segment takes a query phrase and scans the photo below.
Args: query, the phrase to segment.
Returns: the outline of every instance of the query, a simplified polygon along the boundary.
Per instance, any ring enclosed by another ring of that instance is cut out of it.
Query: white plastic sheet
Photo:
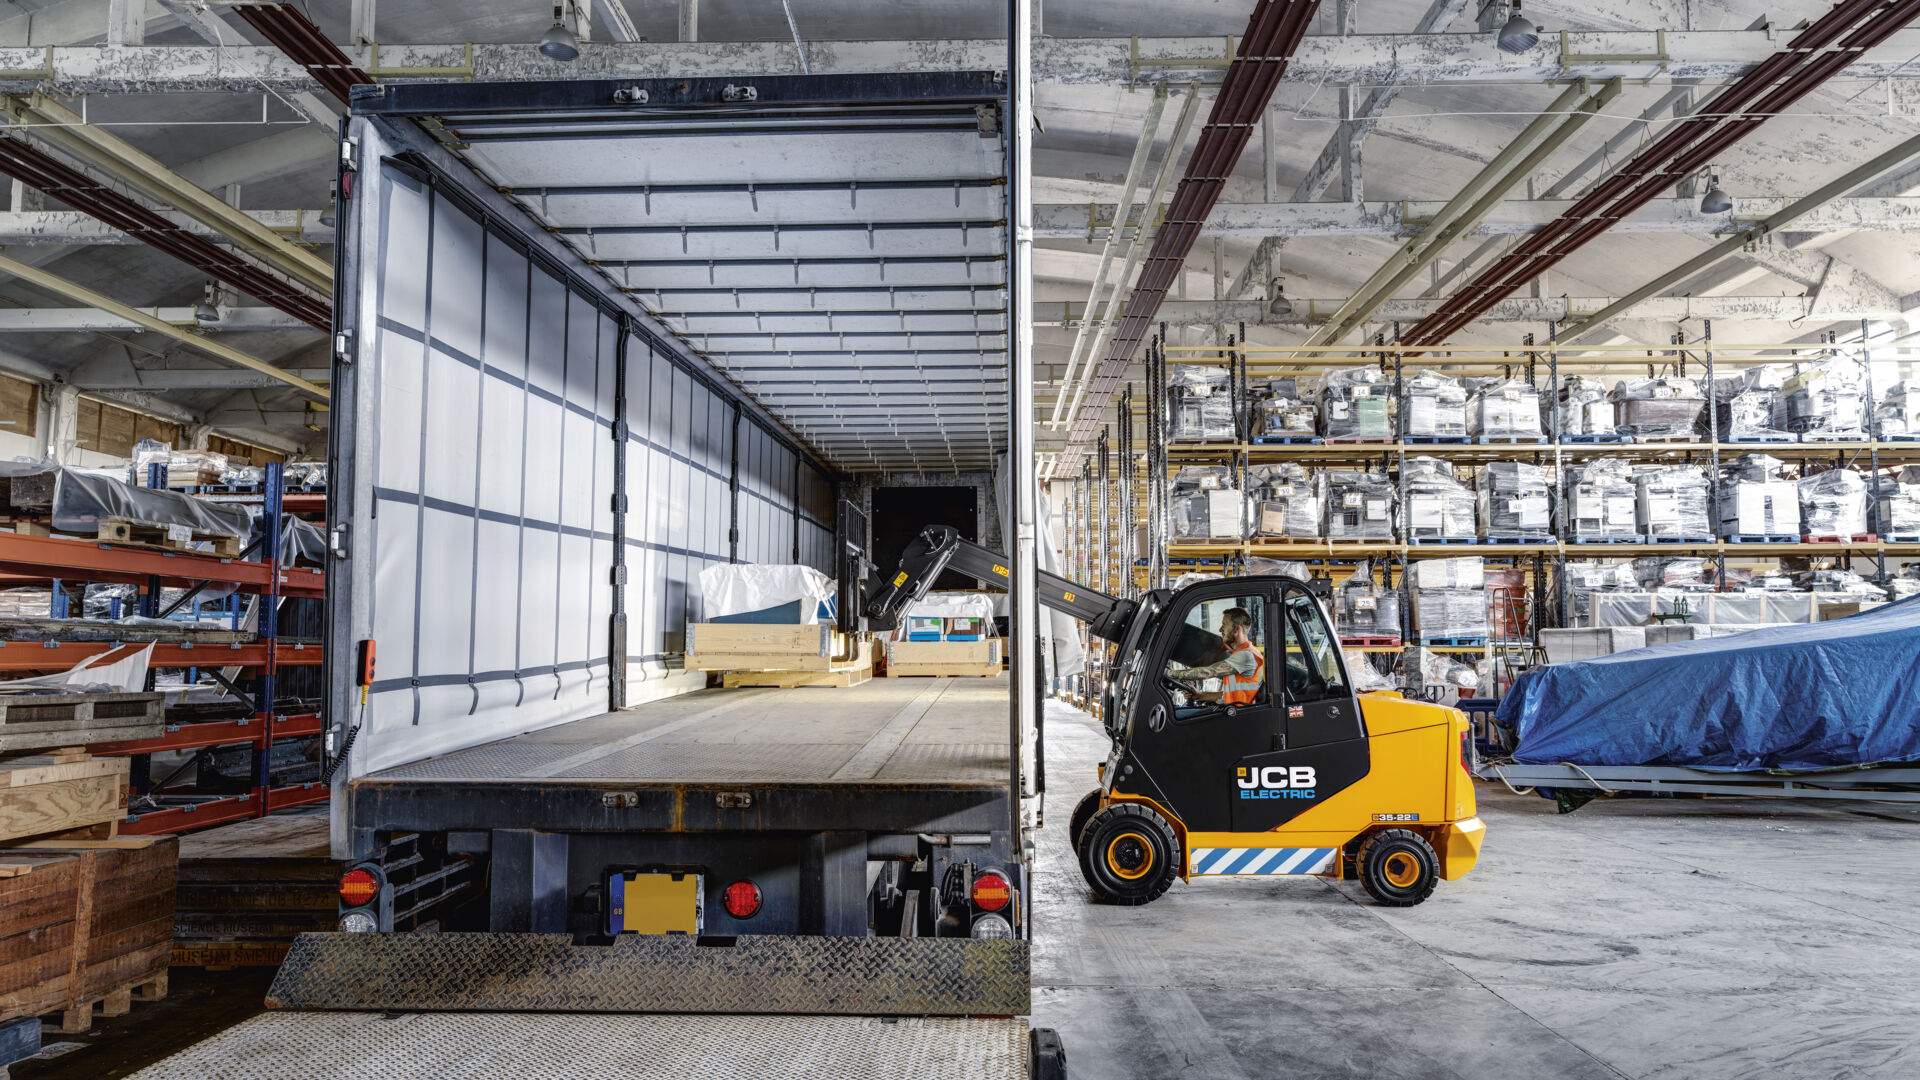
[[[800,601],[799,623],[812,624],[819,622],[817,614],[819,603],[830,600],[834,594],[833,581],[814,567],[789,564],[721,564],[707,567],[699,572],[700,591],[705,602],[704,615],[708,619],[756,611]]]

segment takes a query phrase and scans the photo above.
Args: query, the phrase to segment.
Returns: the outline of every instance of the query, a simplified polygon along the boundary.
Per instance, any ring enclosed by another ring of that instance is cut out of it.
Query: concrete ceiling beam
[[[1792,321],[1812,317],[1838,320],[1898,316],[1906,301],[1881,287],[1874,287],[1842,271],[1809,285],[1806,295],[1673,296],[1650,298],[1633,307],[1635,320],[1672,322],[1704,318],[1733,320]],[[1173,326],[1239,325],[1301,328],[1323,324],[1345,301],[1340,299],[1291,298],[1293,312],[1282,317],[1270,314],[1265,300],[1215,301],[1165,301],[1155,319]],[[1544,325],[1580,319],[1615,302],[1615,297],[1562,297],[1504,299],[1477,322]],[[1440,298],[1389,299],[1372,315],[1372,323],[1413,322],[1439,309]],[[1069,301],[1035,301],[1034,325],[1038,327],[1073,327],[1083,319],[1081,304]],[[1816,296],[1814,290],[1825,284],[1826,296]]]
[[[75,211],[0,211],[0,246],[116,245],[139,244],[139,240],[88,215]],[[329,210],[316,208],[301,210],[245,211],[246,215],[264,227],[294,242],[304,244],[327,244],[333,242],[335,229],[318,221]],[[233,243],[225,235],[178,212],[162,212],[188,230],[223,245]]]
[[[1539,83],[1576,77],[1669,80],[1734,78],[1776,52],[1784,38],[1765,28],[1748,30],[1568,32],[1564,59],[1556,36],[1521,54],[1500,53],[1483,34],[1366,34],[1306,37],[1284,76],[1291,83],[1379,86],[1391,83]],[[190,46],[72,46],[0,48],[0,90],[25,91],[49,85],[64,93],[115,93],[311,91],[307,71],[273,47],[230,44],[221,48]],[[472,44],[471,77],[475,82],[565,78],[737,76],[742,71],[791,71],[794,53],[790,42],[583,42],[578,60],[556,66],[529,44]],[[1046,37],[1034,43],[1034,78],[1046,84],[1116,85],[1219,80],[1236,42],[1220,37],[1096,38]],[[1005,62],[1005,44],[996,38],[923,41],[808,41],[809,61],[814,72],[998,70]],[[408,69],[468,72],[467,44],[381,44],[378,68],[403,79]],[[1920,29],[1906,29],[1851,63],[1848,78],[1869,79],[1901,75],[1920,48]],[[356,65],[373,66],[371,48],[349,45],[343,50]]]
[[[1201,236],[1234,238],[1328,236],[1404,236],[1421,227],[1446,204],[1440,201],[1353,202],[1220,203],[1202,227]],[[1611,234],[1646,233],[1735,234],[1798,200],[1796,196],[1736,197],[1732,213],[1702,214],[1695,199],[1675,198],[1651,202],[1611,227]],[[1920,232],[1920,196],[1888,196],[1838,199],[1794,221],[1793,230],[1806,233],[1887,232]],[[1035,236],[1040,239],[1105,240],[1116,212],[1112,203],[1055,203],[1035,206]],[[1572,199],[1507,200],[1494,206],[1471,234],[1481,236],[1524,235],[1538,230],[1574,206]],[[1128,233],[1139,223],[1137,216],[1130,217]]]
[[[0,308],[0,333],[46,333],[112,331],[140,331],[147,328],[142,324],[95,308]],[[146,313],[171,325],[204,332],[279,331],[302,331],[312,334],[322,333],[305,323],[276,309],[264,307],[220,307],[218,320],[205,323],[197,321],[193,306],[144,308]]]

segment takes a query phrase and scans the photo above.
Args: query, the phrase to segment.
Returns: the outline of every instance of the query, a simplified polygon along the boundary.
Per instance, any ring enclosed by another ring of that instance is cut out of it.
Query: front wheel
[[[1074,808],[1068,824],[1070,849],[1077,853],[1087,823],[1100,808],[1103,794],[1099,788],[1087,794]]]
[[[1180,854],[1173,829],[1158,813],[1147,807],[1130,803],[1117,803],[1099,811],[1090,818],[1082,834],[1078,854],[1083,875],[1101,900],[1109,903],[1132,906],[1148,903],[1162,895],[1171,885],[1179,870]]]
[[[1430,843],[1418,833],[1401,829],[1388,829],[1372,834],[1362,844],[1355,859],[1364,889],[1377,901],[1386,906],[1409,907],[1421,903],[1433,893],[1439,878],[1438,858]]]

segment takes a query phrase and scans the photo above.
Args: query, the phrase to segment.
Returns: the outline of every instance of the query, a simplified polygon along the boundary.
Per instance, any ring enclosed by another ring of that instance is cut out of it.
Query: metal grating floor
[[[275,1013],[256,1017],[134,1075],[133,1080],[279,1080],[352,1074],[388,1080],[472,1080],[509,1076],[524,1080],[700,1080],[838,1077],[854,1080],[900,1077],[1011,1080],[1028,1076],[1028,1024],[1024,1019],[881,1019],[861,1017],[713,1016],[477,1013]]]
[[[530,733],[383,771],[354,783],[437,781],[479,783],[539,780],[551,783],[625,781],[838,783],[871,780],[896,783],[1004,784],[1008,767],[1008,681],[1003,678],[876,679],[856,687],[701,691]]]

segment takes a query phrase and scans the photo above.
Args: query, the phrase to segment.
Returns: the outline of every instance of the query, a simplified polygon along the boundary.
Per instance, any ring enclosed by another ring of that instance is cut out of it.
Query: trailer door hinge
[[[613,99],[616,104],[648,104],[650,97],[649,91],[640,87],[631,87],[614,90]]]
[[[611,584],[618,586],[624,586],[627,582],[627,568],[623,565],[612,567],[611,574]]]
[[[741,85],[729,84],[722,88],[720,96],[723,102],[757,101],[757,89],[750,85]]]
[[[348,523],[342,521],[331,530],[330,541],[330,549],[334,558],[342,560],[347,559],[349,554],[348,537]]]
[[[334,359],[344,363],[352,363],[353,335],[351,331],[342,331],[334,335],[333,343]]]
[[[751,808],[753,800],[750,792],[721,792],[716,794],[716,806],[720,809],[746,809]]]
[[[605,808],[636,808],[639,804],[639,796],[637,792],[631,791],[609,791],[603,792],[602,801]]]
[[[625,513],[628,509],[628,497],[624,492],[611,496],[611,512],[616,513]]]
[[[358,143],[356,139],[343,139],[340,145],[340,152],[339,163],[341,168],[347,171],[357,171]]]

